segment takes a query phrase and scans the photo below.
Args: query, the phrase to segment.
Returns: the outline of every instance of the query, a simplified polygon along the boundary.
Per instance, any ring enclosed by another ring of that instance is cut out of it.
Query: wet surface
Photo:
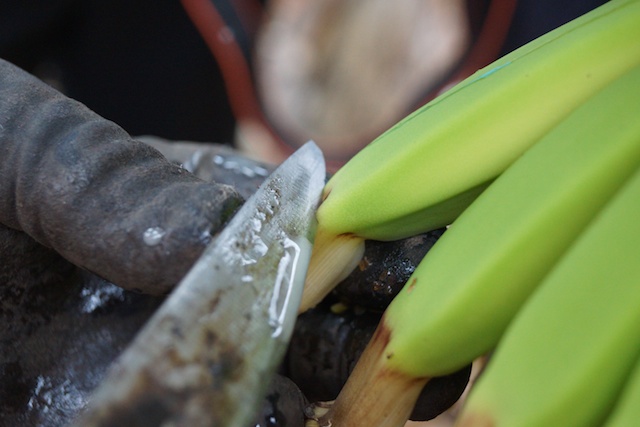
[[[326,300],[323,304],[299,316],[286,361],[287,374],[296,383],[311,402],[322,402],[334,400],[342,388],[369,340],[373,335],[380,317],[377,313],[347,308],[338,312],[330,301]],[[457,372],[450,375],[432,379],[428,382],[418,399],[410,419],[416,421],[430,420],[448,409],[459,399],[466,387],[471,373],[471,364]]]
[[[268,383],[285,353],[301,297],[311,244],[308,240],[315,210],[324,184],[325,170],[320,150],[312,145],[303,147],[275,171],[234,217],[139,333],[135,339],[119,357],[93,396],[95,403],[91,403],[77,424],[82,426],[131,425],[146,426],[165,425],[246,427],[260,407]],[[145,419],[145,409],[151,404],[158,419]]]
[[[39,245],[22,233],[0,226],[0,427],[21,426],[59,427],[69,425],[86,406],[90,395],[102,381],[110,365],[119,356],[165,299],[124,290],[72,265],[53,252]],[[307,401],[296,385],[301,386],[311,400],[324,399],[336,394],[376,325],[379,311],[400,287],[437,236],[431,235],[394,243],[371,243],[360,267],[331,298],[344,301],[359,301],[362,309],[355,318],[342,317],[328,309],[304,316],[298,327],[311,331],[302,336],[297,332],[296,344],[291,346],[283,372],[295,380],[295,384],[283,377],[275,378],[256,422],[260,427],[302,426],[301,413]],[[244,158],[226,147],[215,145],[164,145],[166,157],[203,178],[235,185],[243,197],[248,198],[262,182],[269,167]],[[148,399],[140,404],[142,412],[160,417],[171,406],[169,397],[153,394],[153,383],[146,386]],[[162,228],[150,224],[140,236],[147,246],[159,246],[168,236]],[[203,236],[202,241],[209,241],[212,235]],[[222,369],[219,375],[232,372]]]
[[[275,375],[269,387],[263,408],[250,427],[303,427],[305,422],[304,409],[308,404],[307,400],[295,383],[288,378],[282,375]]]
[[[365,250],[364,255],[357,268],[335,288],[334,294],[340,299],[348,304],[355,305],[374,311],[383,311],[402,288],[422,259],[444,232],[443,228],[405,239],[391,242],[382,242],[369,240],[365,242]]]
[[[32,282],[0,288],[0,335],[2,351],[0,355],[0,426],[63,426],[70,422],[85,405],[90,394],[103,378],[106,368],[125,347],[148,318],[162,302],[162,298],[138,294],[123,290],[86,272],[76,270],[57,281],[41,284]]]
[[[73,266],[54,252],[41,246],[24,234],[0,225],[0,426],[32,426],[55,427],[68,425],[86,405],[91,394],[102,381],[109,366],[119,356],[166,298],[159,296],[152,296],[124,290],[94,275]],[[141,237],[148,246],[158,246],[166,237],[166,231],[158,227],[149,227]],[[243,187],[247,195],[262,182],[263,177],[256,175],[254,181],[245,175]],[[233,175],[227,180],[238,179],[234,170],[215,171],[216,176]]]
[[[177,143],[154,137],[145,136],[139,139],[162,152],[166,157],[200,178],[206,180],[231,185],[237,190],[244,199],[249,198],[257,189],[263,180],[274,170],[275,166],[249,159],[226,145],[216,144],[206,144],[183,142]]]

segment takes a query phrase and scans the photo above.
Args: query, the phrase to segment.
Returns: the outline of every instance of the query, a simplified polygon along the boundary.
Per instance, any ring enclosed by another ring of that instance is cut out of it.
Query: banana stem
[[[415,378],[391,369],[386,362],[387,358],[385,349],[390,337],[390,331],[385,325],[383,319],[371,340],[356,365],[347,382],[327,414],[318,420],[319,426],[354,427],[368,426],[385,427],[403,427],[408,419],[419,395],[429,378]]]
[[[342,280],[348,276],[362,258],[364,251],[364,239],[352,234],[333,235],[319,228],[316,234],[299,311],[301,313],[315,306]]]

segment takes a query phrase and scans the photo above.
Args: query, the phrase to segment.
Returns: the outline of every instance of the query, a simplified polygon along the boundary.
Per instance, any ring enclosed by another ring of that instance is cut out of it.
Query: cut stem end
[[[364,239],[360,237],[350,234],[333,235],[319,228],[316,234],[299,312],[301,313],[316,306],[325,296],[329,294],[338,283],[345,278],[354,270],[364,254]]]

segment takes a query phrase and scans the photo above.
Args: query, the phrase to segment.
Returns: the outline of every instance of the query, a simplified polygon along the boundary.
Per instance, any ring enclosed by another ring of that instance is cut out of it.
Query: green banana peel
[[[324,200],[318,211],[319,224],[335,235],[350,233],[375,240],[393,240],[427,231],[425,227],[441,227],[453,221],[464,208],[453,209],[441,222],[431,225],[429,217],[425,215],[426,226],[415,225],[416,229],[405,229],[403,217],[439,203],[492,180],[551,128],[591,95],[640,62],[639,28],[640,6],[637,1],[619,1],[615,0],[539,38],[479,71],[404,119],[368,145],[331,178],[324,191]]]
[[[580,234],[640,165],[640,65],[615,81],[584,103],[512,165],[459,217],[428,253],[405,287],[386,310],[376,335],[379,342],[371,342],[328,416],[336,425],[353,426],[364,421],[368,425],[377,425],[368,414],[388,414],[392,406],[396,414],[403,414],[414,402],[398,402],[394,396],[385,394],[371,395],[370,390],[383,390],[387,378],[405,378],[407,390],[416,382],[452,372],[495,346],[510,322],[530,295]],[[401,425],[405,420],[398,418],[378,425]],[[350,409],[345,408],[343,402],[349,402]]]
[[[640,270],[638,244],[640,237],[640,167],[632,179],[622,188],[566,254],[515,318],[493,355],[486,370],[471,392],[457,426],[476,427],[488,424],[495,427],[529,427],[545,425],[582,426],[601,426],[621,392],[640,355],[640,335],[637,330],[640,323]]]
[[[388,362],[412,376],[434,376],[452,372],[494,347],[517,311],[578,236],[640,164],[640,65],[589,99],[506,170],[450,227],[418,266],[405,290],[401,291],[388,308],[385,320],[394,335],[387,350],[403,357]]]
[[[603,426],[606,427],[635,427],[640,419],[640,405],[637,404],[640,402],[640,364],[637,360],[632,372],[630,373],[629,377],[620,393],[616,403]]]
[[[334,175],[324,189],[324,199],[317,212],[318,232],[325,237],[323,244],[315,247],[303,298],[303,309],[315,306],[348,272],[357,262],[360,249],[351,242],[341,251],[342,257],[329,262],[313,260],[329,258],[326,252],[340,250],[344,242],[330,242],[332,235],[340,241],[344,235],[361,239],[396,240],[450,224],[461,214],[490,183],[555,125],[596,92],[640,62],[640,3],[636,0],[613,0],[591,12],[539,38],[479,71],[398,123],[362,150]]]

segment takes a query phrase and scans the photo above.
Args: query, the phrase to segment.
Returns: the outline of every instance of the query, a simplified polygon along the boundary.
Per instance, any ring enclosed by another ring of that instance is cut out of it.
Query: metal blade
[[[218,237],[210,244],[191,270],[119,359],[93,397],[89,409],[77,425],[126,425],[149,426],[165,425],[247,427],[260,407],[269,381],[286,350],[294,324],[310,256],[316,209],[325,180],[325,166],[321,151],[311,141],[297,151],[276,170],[244,205]]]

